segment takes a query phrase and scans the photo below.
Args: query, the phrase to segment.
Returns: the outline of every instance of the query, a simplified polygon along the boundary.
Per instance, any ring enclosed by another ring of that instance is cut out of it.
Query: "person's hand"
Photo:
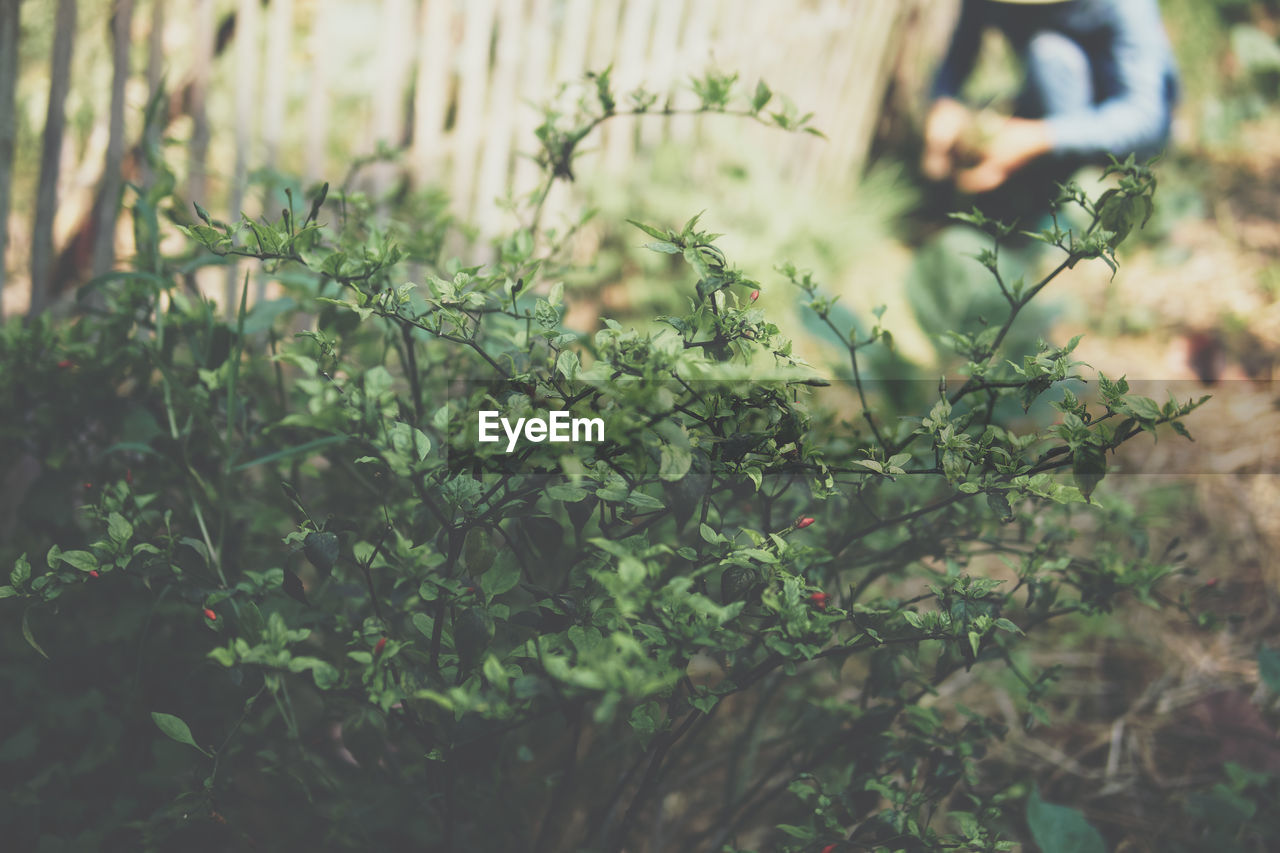
[[[940,98],[932,106],[925,122],[924,139],[925,146],[921,164],[922,173],[930,180],[940,181],[950,176],[954,167],[953,152],[959,139],[971,122],[970,112],[962,103],[950,98]]]
[[[1008,119],[989,141],[982,152],[982,158],[977,165],[958,173],[956,177],[956,187],[965,193],[978,194],[988,192],[1002,185],[1010,176],[1033,160],[1051,151],[1053,144],[1045,121],[1012,117]]]

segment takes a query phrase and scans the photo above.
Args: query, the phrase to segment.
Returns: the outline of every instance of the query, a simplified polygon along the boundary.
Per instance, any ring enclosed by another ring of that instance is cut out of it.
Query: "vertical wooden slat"
[[[304,179],[309,184],[325,180],[328,167],[327,157],[330,127],[331,102],[329,69],[331,64],[327,55],[331,31],[333,8],[331,0],[318,0],[312,17],[308,43],[310,55],[309,83],[305,103]]]
[[[612,77],[620,108],[625,109],[630,106],[627,94],[642,85],[652,89],[653,84],[645,78],[644,62],[653,36],[654,0],[628,0],[623,11],[621,26],[618,36]],[[635,118],[613,122],[609,130],[609,137],[604,154],[604,167],[612,171],[621,170],[634,155],[637,130]]]
[[[501,0],[497,16],[498,29],[491,95],[476,195],[477,224],[484,236],[494,236],[501,226],[501,212],[494,200],[510,191],[510,160],[515,122],[517,78],[523,42],[526,36],[523,25],[523,0]]]
[[[264,150],[264,161],[267,168],[274,169],[278,163],[286,118],[289,64],[294,16],[294,0],[271,0],[266,21],[266,39],[263,81],[260,89],[262,106],[261,134]]]
[[[680,78],[677,85],[685,85],[690,76],[699,76],[711,62],[710,49],[711,45],[710,32],[715,21],[718,8],[718,0],[691,0],[687,22],[682,29],[678,51],[680,70]],[[695,117],[687,115],[672,116],[670,132],[673,139],[686,140],[692,137],[696,127]],[[687,96],[683,103],[690,103]]]
[[[653,35],[646,64],[646,71],[650,81],[646,84],[659,95],[659,101],[655,106],[660,109],[678,81],[676,76],[679,71],[678,35],[685,10],[685,0],[659,0],[654,22]],[[669,131],[669,120],[655,118],[648,118],[640,124],[640,137],[644,144],[652,145],[665,138]]]
[[[474,187],[477,165],[477,153],[484,139],[487,98],[489,86],[489,62],[495,10],[495,0],[471,0],[466,4],[464,30],[459,66],[459,90],[455,125],[452,142],[453,158],[451,193],[456,209],[465,217],[474,211]]]
[[[6,278],[6,266],[12,186],[13,160],[16,130],[15,93],[18,68],[18,40],[20,28],[20,0],[0,0],[0,320],[4,315],[3,297]]]
[[[559,48],[556,59],[555,72],[556,83],[567,83],[580,78],[587,66],[587,48],[590,37],[591,14],[592,8],[591,0],[567,0],[564,6]]]
[[[517,153],[512,181],[513,193],[518,196],[534,191],[539,171],[533,159],[539,147],[534,132],[541,121],[540,106],[552,96],[549,80],[552,38],[551,0],[532,0],[525,23],[526,42],[521,72],[514,146]]]
[[[621,13],[621,0],[597,0],[593,5],[593,14],[590,41],[588,45],[586,72],[600,72],[616,61]],[[584,168],[595,170],[601,167],[599,151],[608,146],[611,136],[618,131],[618,122],[611,121],[603,124],[579,148],[587,157],[582,161]]]
[[[92,253],[92,273],[96,276],[107,272],[114,264],[117,215],[122,191],[121,167],[124,153],[125,112],[125,87],[130,75],[130,54],[134,0],[117,0],[115,12],[112,18],[112,80],[109,121],[109,133],[96,215],[96,228]]]
[[[454,11],[454,0],[426,0],[420,14],[421,24],[418,36],[417,73],[415,87],[414,122],[411,162],[418,185],[439,182],[445,147],[443,138],[452,82]]]
[[[192,0],[194,21],[192,56],[193,63],[190,105],[193,127],[188,153],[187,193],[189,200],[207,205],[206,166],[210,132],[206,108],[206,103],[214,46],[215,29],[213,0]]]
[[[259,31],[260,27],[259,0],[239,0],[236,15],[236,37],[234,53],[234,106],[233,127],[235,151],[234,172],[229,192],[228,215],[233,223],[243,208],[251,153],[250,149],[253,132],[253,107],[259,84],[258,66],[260,54]],[[240,265],[232,263],[226,270],[225,303],[229,310],[238,302]]]
[[[152,0],[151,15],[148,34],[146,71],[148,91],[148,103],[152,102],[158,95],[163,82],[164,56],[164,22],[165,0]],[[158,125],[147,126],[145,144],[148,148],[158,145],[161,129]],[[144,185],[149,184],[153,178],[149,164],[144,158],[142,165],[142,178]],[[164,123],[163,113],[158,119],[158,123]]]
[[[148,37],[148,48],[147,79],[149,96],[154,97],[157,93],[161,84],[164,71],[164,38],[165,0],[153,0],[151,12],[151,19]]]
[[[31,255],[31,295],[28,312],[33,316],[43,311],[51,297],[50,286],[53,252],[53,222],[56,213],[58,182],[65,124],[65,102],[70,82],[70,69],[77,15],[75,0],[58,0],[50,68],[50,84],[45,126],[42,139],[41,168],[38,182]]]
[[[394,149],[400,147],[404,124],[404,99],[408,77],[413,27],[413,12],[410,0],[383,0],[381,11],[381,27],[379,39],[378,71],[372,98],[372,106],[370,150],[375,152],[379,146]],[[368,173],[370,190],[374,198],[380,198],[387,193],[396,176],[397,168],[393,163],[376,163],[371,166]]]
[[[895,46],[903,9],[896,4],[869,2],[861,19],[865,24],[864,36],[859,42],[859,61],[833,73],[831,79],[841,81],[847,94],[844,108],[838,116],[833,116],[832,144],[823,164],[823,170],[842,179],[849,178],[864,159],[883,93],[891,54]],[[811,180],[817,175],[811,173],[804,177]]]

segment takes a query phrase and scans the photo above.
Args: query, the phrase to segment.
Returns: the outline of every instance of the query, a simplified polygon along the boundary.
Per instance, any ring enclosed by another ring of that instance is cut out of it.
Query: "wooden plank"
[[[497,234],[502,225],[503,215],[495,199],[510,192],[510,161],[515,124],[516,94],[522,49],[526,35],[523,25],[523,0],[501,0],[498,10],[495,58],[492,73],[492,88],[476,190],[476,224],[485,238]]]
[[[445,125],[451,92],[454,86],[453,64],[454,54],[455,0],[426,0],[420,11],[421,24],[418,34],[417,72],[415,86],[414,121],[412,148],[410,159],[416,182],[420,185],[440,182],[445,154]]]
[[[330,93],[330,63],[328,55],[332,34],[333,0],[318,0],[311,18],[311,28],[308,35],[309,65],[309,82],[304,109],[304,122],[306,129],[304,148],[304,179],[309,185],[328,179],[328,154],[332,100]]]
[[[58,185],[65,125],[65,102],[70,83],[70,70],[77,14],[76,0],[59,0],[55,20],[55,29],[50,62],[50,83],[45,125],[42,137],[41,166],[38,182],[31,253],[31,294],[28,311],[33,316],[43,311],[51,298],[50,288],[53,254],[53,223],[57,208]]]
[[[654,12],[654,0],[628,0],[624,8],[621,24],[618,34],[612,78],[619,109],[624,110],[631,106],[628,93],[642,85],[652,89],[652,84],[646,80],[646,59],[653,36]],[[623,119],[610,122],[608,140],[605,148],[603,166],[610,171],[621,171],[634,158],[637,132],[636,119]]]
[[[471,0],[466,4],[464,28],[459,60],[459,91],[452,145],[453,155],[451,194],[457,212],[465,219],[474,211],[475,185],[478,152],[484,138],[489,86],[490,49],[494,25],[495,0]]]
[[[678,34],[685,14],[686,0],[658,0],[652,35],[645,67],[649,87],[660,96],[654,109],[660,109],[679,82],[680,67]],[[665,139],[670,130],[670,122],[664,118],[649,117],[640,123],[639,136],[643,145],[653,145]]]
[[[15,93],[18,70],[18,43],[20,28],[20,5],[18,0],[0,0],[0,320],[4,317],[3,295],[6,278],[6,267],[13,170],[13,160],[16,132]]]
[[[557,81],[550,79],[551,71],[553,34],[551,11],[551,0],[531,0],[524,25],[524,31],[527,35],[520,77],[519,99],[516,108],[515,136],[513,143],[516,152],[512,184],[513,194],[518,198],[534,191],[537,187],[540,172],[534,160],[539,148],[535,133],[536,127],[542,122],[541,105],[553,95],[551,87]]]
[[[556,83],[566,83],[579,79],[587,69],[587,50],[591,35],[592,5],[590,0],[569,0],[563,7],[563,18],[560,30],[559,49],[557,56],[554,75]]]
[[[263,80],[261,88],[261,134],[264,150],[264,162],[268,169],[275,169],[278,163],[286,118],[289,65],[294,19],[294,0],[271,0],[267,13],[265,58]]]
[[[413,31],[413,18],[410,0],[383,0],[381,11],[377,74],[375,89],[371,94],[372,112],[368,150],[373,154],[380,146],[392,150],[400,147],[404,128],[404,97],[410,69],[411,38]],[[367,174],[371,195],[379,200],[391,189],[399,170],[393,162],[383,162],[370,165]],[[386,214],[380,204],[380,212]]]
[[[125,114],[125,89],[130,73],[130,54],[134,0],[117,0],[115,12],[112,18],[112,81],[108,125],[108,140],[99,192],[97,199],[97,228],[94,234],[91,267],[93,276],[100,275],[110,270],[114,263],[117,218],[123,187],[121,168],[124,154]]]
[[[717,19],[719,10],[719,0],[694,0],[689,5],[688,18],[682,30],[678,50],[679,62],[677,87],[687,88],[689,77],[701,75],[711,62],[711,32]],[[677,115],[672,117],[670,124],[671,139],[683,141],[692,139],[697,129],[697,119],[689,115]],[[685,92],[676,103],[687,107],[693,103],[692,97]]]
[[[257,0],[239,0],[236,13],[236,41],[234,47],[234,107],[233,128],[235,152],[235,164],[229,194],[227,213],[233,223],[243,208],[250,161],[253,130],[253,108],[260,83],[258,71],[260,55],[260,6]],[[241,264],[233,263],[227,267],[224,289],[224,305],[228,307],[236,305],[240,285],[239,276]]]

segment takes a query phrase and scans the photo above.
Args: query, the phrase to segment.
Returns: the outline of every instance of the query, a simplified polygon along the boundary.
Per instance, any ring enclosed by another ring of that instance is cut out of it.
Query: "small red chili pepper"
[[[216,621],[218,617],[215,611],[210,608],[205,608],[203,611],[203,615],[210,621]]]
[[[795,525],[797,529],[804,529],[811,525],[815,522],[815,518],[811,517],[803,517],[798,519]]]
[[[71,368],[75,366],[75,362],[69,359],[65,359],[57,362],[57,367],[61,369],[66,369]]]
[[[100,573],[96,570],[92,570],[88,573],[91,578],[96,578],[100,577]]]
[[[760,297],[761,291],[757,289],[752,291],[750,295],[750,299],[753,303]]]
[[[818,609],[825,610],[830,599],[830,595],[824,592],[815,592],[808,597]]]
[[[376,644],[373,653],[374,657],[378,657],[383,651],[387,642],[387,637],[381,637]]]
[[[87,481],[82,484],[84,490],[89,490],[93,488],[93,483]]]
[[[133,484],[133,475],[131,469],[126,469],[125,479],[127,484]]]
[[[822,849],[821,853],[831,853],[835,850],[836,846],[835,844],[829,844]]]
[[[1218,578],[1214,577],[1207,580],[1204,585],[1207,588],[1211,588],[1215,587],[1218,583]]]

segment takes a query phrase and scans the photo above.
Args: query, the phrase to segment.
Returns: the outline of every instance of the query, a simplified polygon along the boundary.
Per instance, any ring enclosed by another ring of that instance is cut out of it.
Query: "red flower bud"
[[[808,597],[818,609],[825,610],[830,599],[830,595],[824,592],[815,592]]]
[[[66,369],[74,367],[75,365],[74,361],[67,359],[63,359],[57,363],[57,367],[61,369]]]
[[[92,570],[88,573],[91,578],[96,578],[100,577],[100,573],[96,570]]]
[[[760,296],[761,291],[758,289],[751,291],[750,300],[754,303]]]
[[[1207,580],[1204,585],[1207,588],[1211,588],[1215,587],[1218,583],[1218,578],[1214,577]]]
[[[375,658],[379,656],[383,651],[387,642],[387,638],[384,636],[379,639],[376,644],[373,653]]]
[[[89,490],[93,488],[93,484],[87,481],[82,484],[84,490]]]
[[[815,518],[811,517],[803,517],[798,519],[795,525],[796,529],[803,529],[811,525],[815,522]]]
[[[203,611],[203,615],[210,621],[216,621],[218,617],[215,611],[210,608],[205,608]]]

